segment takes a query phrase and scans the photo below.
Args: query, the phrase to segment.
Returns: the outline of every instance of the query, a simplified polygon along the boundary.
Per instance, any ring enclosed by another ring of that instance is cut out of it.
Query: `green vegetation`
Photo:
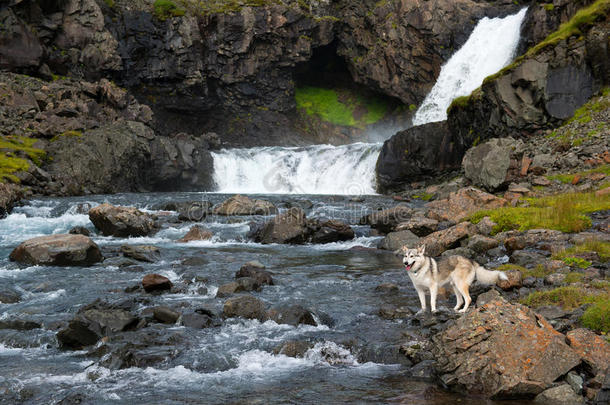
[[[535,291],[519,301],[523,304],[535,308],[542,306],[553,305],[557,305],[567,310],[577,308],[584,304],[595,302],[610,298],[605,294],[587,294],[585,290],[581,288],[573,286],[564,286],[546,291]]]
[[[104,0],[104,1],[108,7],[113,8],[114,8],[115,4],[115,0]]]
[[[602,97],[598,97],[591,100],[576,110],[572,118],[565,123],[568,124],[573,122],[577,122],[582,124],[590,122],[592,119],[591,114],[595,112],[599,112],[610,108],[610,101],[606,98]],[[608,90],[607,87],[604,91]]]
[[[550,175],[546,177],[550,180],[556,180],[562,183],[567,184],[571,184],[577,176],[578,177],[583,178],[592,174],[599,173],[605,174],[606,176],[610,176],[610,165],[606,164],[589,170],[575,173],[567,174],[560,174]]]
[[[584,277],[584,274],[576,272],[571,272],[566,275],[564,282],[566,284],[572,284],[577,283],[582,281]]]
[[[45,151],[32,146],[38,140],[30,138],[17,136],[0,136],[0,182],[9,181],[18,183],[19,179],[13,174],[22,171],[27,171],[30,166],[28,159],[37,165],[41,164],[46,155]]]
[[[557,230],[564,232],[579,232],[591,226],[591,220],[585,214],[610,209],[610,196],[603,196],[597,197],[594,192],[588,193],[569,193],[537,198],[529,198],[525,200],[530,206],[506,207],[490,210],[479,211],[470,217],[470,222],[477,223],[487,215],[497,224],[493,229],[494,233],[515,229],[523,231],[525,230],[541,228]]]
[[[593,239],[574,245],[574,246],[560,251],[553,254],[552,258],[556,260],[563,260],[570,257],[578,257],[579,254],[594,252],[599,256],[601,261],[605,263],[610,259],[610,242]]]
[[[51,140],[51,142],[54,142],[58,140],[62,137],[75,137],[79,138],[83,136],[83,132],[76,130],[69,130],[54,136]]]
[[[343,89],[331,89],[309,86],[304,86],[295,88],[295,98],[298,110],[304,110],[307,115],[315,115],[328,122],[337,125],[360,127],[377,122],[386,115],[390,107],[388,103],[382,98],[374,96],[368,97]]]
[[[591,266],[592,262],[588,261],[585,259],[578,257],[565,257],[563,260],[564,264],[565,263],[569,266],[579,267],[580,268],[585,269]]]
[[[178,7],[175,3],[170,0],[155,0],[153,6],[154,10],[153,13],[159,20],[164,21],[168,18],[173,17],[183,16],[185,13],[185,9]]]
[[[235,13],[240,11],[245,7],[260,7],[275,4],[279,4],[281,0],[176,0],[182,8],[196,15],[222,14]],[[307,12],[310,8],[307,0],[298,0],[297,6]]]
[[[568,21],[560,26],[558,30],[548,35],[545,39],[529,49],[527,52],[516,59],[510,64],[499,71],[485,78],[482,85],[484,85],[498,78],[521,64],[525,58],[534,56],[542,50],[574,35],[582,36],[584,30],[593,24],[599,19],[605,18],[610,11],[610,0],[597,0],[591,5],[580,10]],[[468,102],[468,96],[467,99],[458,101],[455,106],[465,106]],[[550,11],[554,9],[553,4],[544,4],[546,11]],[[449,108],[448,111],[455,105],[452,103]],[[474,91],[480,90],[480,88]]]
[[[546,11],[553,11],[554,9],[554,5],[551,3],[546,3],[548,4],[544,4],[543,7],[544,7]]]
[[[610,11],[610,0],[597,0],[591,5],[580,10],[568,21],[560,26],[558,30],[548,35],[545,39],[528,50],[525,55],[530,56],[536,55],[538,52],[547,47],[555,44],[574,35],[582,36],[584,30],[596,22],[599,18],[605,18]]]
[[[530,277],[543,278],[552,273],[552,271],[546,268],[541,264],[538,265],[534,268],[530,269],[517,265],[508,263],[501,265],[496,269],[501,271],[514,270],[519,270],[521,273],[523,278]]]
[[[409,110],[411,111],[415,111],[417,108],[418,107],[414,104],[410,104],[409,106]]]
[[[581,320],[582,325],[590,329],[601,332],[606,334],[610,333],[610,297],[609,299],[601,300],[592,304],[585,312],[582,317]]]
[[[421,192],[423,193],[416,194],[412,196],[412,198],[417,199],[424,200],[422,201],[427,201],[431,200],[434,196],[434,194],[429,193],[425,192]]]

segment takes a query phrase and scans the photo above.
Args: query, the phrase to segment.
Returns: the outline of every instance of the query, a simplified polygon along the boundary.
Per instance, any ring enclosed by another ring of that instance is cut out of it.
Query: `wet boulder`
[[[125,257],[128,257],[140,261],[152,263],[159,261],[161,257],[160,250],[158,247],[149,245],[121,245],[121,251]]]
[[[23,191],[19,186],[11,184],[0,183],[0,220],[9,214],[16,203],[23,198]]]
[[[437,230],[439,222],[433,219],[428,218],[424,217],[413,217],[404,222],[399,223],[396,227],[396,231],[401,231],[406,230],[410,231],[417,236],[422,237],[426,236],[431,233]]]
[[[94,344],[102,337],[92,330],[90,328],[90,324],[84,320],[75,319],[70,321],[67,327],[59,331],[56,336],[61,348],[73,350],[79,350],[87,346]]]
[[[433,337],[433,351],[437,364],[437,372],[442,383],[450,388],[473,395],[480,395],[490,398],[532,397],[553,386],[554,381],[565,374],[580,363],[580,355],[566,344],[565,336],[558,332],[542,317],[523,305],[506,302],[496,291],[480,295],[476,309],[459,318],[450,326]]]
[[[272,215],[277,213],[277,208],[271,202],[258,199],[250,199],[248,196],[236,195],[226,200],[214,208],[214,213],[218,215],[228,216],[235,215]]]
[[[264,302],[252,296],[246,295],[231,298],[226,301],[223,307],[223,317],[228,318],[239,317],[247,319],[257,319],[264,322],[267,318]]]
[[[276,355],[281,354],[290,357],[299,358],[303,358],[308,351],[314,346],[311,342],[305,341],[300,341],[290,340],[282,343],[274,348],[273,353]]]
[[[56,234],[32,238],[22,243],[10,253],[10,260],[30,265],[47,265],[70,266],[88,266],[104,260],[99,247],[90,238],[83,235]]]
[[[255,291],[259,291],[261,287],[260,283],[256,280],[250,277],[242,277],[233,282],[219,286],[216,296],[218,298],[224,297],[240,292]]]
[[[286,244],[302,244],[308,242],[312,234],[312,230],[309,226],[303,210],[299,208],[292,208],[278,215],[260,227],[254,236],[254,241],[265,244],[275,243]]]
[[[410,219],[413,214],[414,210],[405,204],[400,204],[392,208],[378,211],[377,211],[365,216],[359,220],[361,225],[369,225],[373,228],[383,233],[388,233],[395,230],[398,224],[402,223]]]
[[[180,317],[180,313],[168,307],[162,306],[157,307],[153,308],[153,318],[157,321],[162,323],[171,324],[175,324]]]
[[[0,287],[0,303],[9,304],[16,303],[20,301],[22,296],[20,292],[11,287],[7,286],[4,286]]]
[[[203,240],[207,240],[212,238],[213,234],[212,232],[200,226],[196,225],[191,227],[185,236],[177,240],[177,242],[184,243],[192,241]]]
[[[142,286],[146,292],[167,291],[171,289],[172,285],[171,281],[168,278],[158,274],[148,274],[144,276],[142,282]]]
[[[236,272],[235,277],[237,279],[244,277],[254,278],[260,285],[268,284],[266,285],[274,285],[274,282],[272,278],[271,273],[265,270],[265,266],[259,262],[255,261],[251,261],[242,265],[240,269]]]
[[[347,224],[338,220],[329,220],[327,221],[317,223],[316,229],[312,236],[311,242],[320,244],[327,243],[350,240],[354,238],[355,234],[352,228]]]
[[[178,212],[178,220],[183,221],[196,222],[201,221],[206,218],[206,216],[212,212],[212,204],[208,201],[189,201],[185,202],[171,202],[153,206],[155,210],[170,211]]]
[[[161,365],[176,357],[186,345],[184,338],[180,333],[174,333],[168,332],[166,328],[158,324],[156,327],[151,326],[138,331],[128,332],[110,338],[94,350],[88,354],[92,356],[100,356],[99,365],[114,370],[135,367],[143,368]]]
[[[600,375],[604,376],[610,373],[610,343],[604,338],[585,328],[580,328],[569,331],[566,335],[567,341],[571,348],[580,355],[585,363],[594,375]],[[604,378],[599,379],[603,381]]]
[[[95,226],[104,236],[127,237],[134,237],[151,235],[157,231],[157,225],[154,216],[143,212],[133,207],[114,206],[106,203],[93,208],[89,212],[89,218]]]
[[[213,312],[208,310],[204,308],[199,308],[191,312],[182,314],[181,323],[184,326],[199,329],[220,326],[221,322]]]
[[[403,230],[401,231],[391,232],[386,235],[379,245],[380,249],[395,251],[405,246],[412,248],[416,246],[419,242],[420,238],[408,230]]]
[[[316,326],[318,325],[314,318],[314,314],[309,310],[299,305],[292,305],[288,306],[272,308],[268,312],[268,318],[279,324],[286,324],[294,326],[297,326],[301,324]]]
[[[68,233],[71,234],[78,234],[86,236],[90,236],[90,231],[85,227],[81,226],[78,226],[71,228]]]

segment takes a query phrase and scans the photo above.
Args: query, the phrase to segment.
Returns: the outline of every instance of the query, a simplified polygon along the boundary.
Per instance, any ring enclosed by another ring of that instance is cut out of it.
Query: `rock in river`
[[[98,246],[90,238],[83,235],[61,234],[51,235],[33,238],[22,243],[10,253],[10,260],[30,265],[47,265],[70,266],[87,266],[102,261],[103,257]]]
[[[135,208],[131,207],[114,206],[106,203],[93,208],[89,212],[89,218],[97,228],[106,236],[126,237],[135,236],[146,236],[156,232],[157,226],[154,217]]]

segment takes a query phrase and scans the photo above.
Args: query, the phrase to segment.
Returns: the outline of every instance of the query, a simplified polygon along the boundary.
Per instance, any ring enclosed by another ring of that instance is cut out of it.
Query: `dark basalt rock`
[[[384,143],[378,159],[376,167],[378,191],[384,193],[400,189],[403,185],[411,182],[434,177],[447,172],[460,169],[463,155],[470,144],[461,134],[455,135],[450,132],[446,122],[439,122],[418,126],[399,132]]]

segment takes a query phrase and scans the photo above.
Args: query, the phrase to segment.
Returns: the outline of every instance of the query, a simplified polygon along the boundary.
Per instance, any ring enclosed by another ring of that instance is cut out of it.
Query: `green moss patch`
[[[586,310],[581,319],[582,325],[590,329],[601,332],[606,334],[610,333],[610,299],[605,299],[594,303]]]
[[[63,137],[82,138],[83,134],[81,131],[75,130],[70,130],[54,136],[51,140],[51,142],[55,142]]]
[[[562,250],[553,254],[552,258],[558,260],[563,260],[572,257],[578,257],[579,254],[584,254],[593,252],[597,254],[602,262],[607,262],[610,258],[610,242],[593,239],[577,244],[572,247]]]
[[[22,171],[27,171],[30,166],[30,161],[34,162],[37,166],[41,164],[46,156],[46,152],[41,149],[33,147],[37,140],[36,139],[13,135],[11,136],[0,136],[0,182],[9,181],[18,183],[19,179],[13,174]]]
[[[295,99],[298,109],[305,112],[309,116],[315,115],[324,121],[337,125],[357,127],[363,127],[376,122],[383,118],[390,110],[390,105],[382,97],[369,96],[365,96],[349,90],[343,89],[333,89],[310,86],[303,86],[295,88]]]
[[[536,291],[519,301],[525,305],[535,308],[543,306],[552,305],[560,306],[564,309],[569,310],[579,307],[587,303],[597,302],[597,301],[609,298],[607,296],[595,294],[588,294],[584,289],[573,286],[565,286],[546,291]]]
[[[194,15],[229,14],[239,12],[245,7],[261,7],[280,3],[280,0],[176,0],[182,9],[187,10]],[[297,6],[302,9],[308,11],[309,9],[309,3],[305,0],[299,0]]]
[[[176,17],[185,15],[185,10],[174,3],[170,0],[156,0],[153,4],[153,13],[158,20],[164,21],[171,17]]]
[[[552,273],[551,271],[540,264],[535,267],[531,269],[526,268],[515,264],[508,263],[501,265],[496,269],[502,271],[515,270],[519,270],[521,273],[523,278],[528,277],[544,278]]]
[[[509,207],[504,207],[492,210],[485,210],[477,212],[470,217],[470,222],[477,223],[487,215],[497,224],[493,229],[493,233],[516,229],[522,231],[541,228],[557,230],[570,233],[583,231],[591,226],[591,219],[585,214],[610,209],[610,196],[596,196],[594,192],[588,193],[569,193],[539,198],[530,198],[525,200],[529,206]]]

